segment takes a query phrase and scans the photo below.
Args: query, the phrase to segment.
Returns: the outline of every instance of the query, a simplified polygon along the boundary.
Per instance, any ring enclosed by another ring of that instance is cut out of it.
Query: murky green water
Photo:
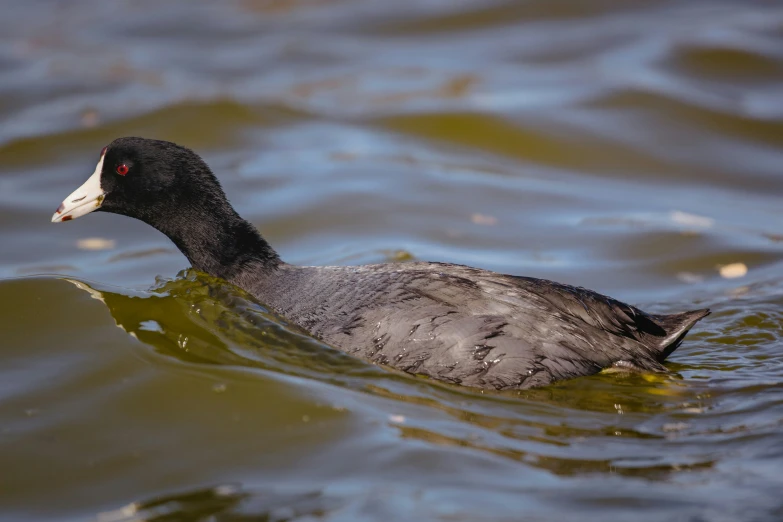
[[[134,520],[533,521],[595,520],[762,521],[783,519],[783,27],[783,4],[771,1],[519,1],[249,0],[233,2],[5,2],[0,25],[0,521]],[[714,311],[670,359],[671,377],[601,375],[515,395],[481,394],[392,373],[345,356],[289,328],[240,291],[192,272],[167,239],[145,225],[120,216],[96,214],[62,226],[48,223],[55,206],[93,171],[101,147],[122,134],[177,140],[199,151],[216,170],[238,211],[257,225],[288,262],[308,264],[362,263],[413,258],[456,262],[583,285],[660,313],[709,306]]]

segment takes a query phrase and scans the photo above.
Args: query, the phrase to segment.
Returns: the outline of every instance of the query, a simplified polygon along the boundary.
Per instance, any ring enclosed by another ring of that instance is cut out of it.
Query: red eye
[[[117,165],[116,170],[117,174],[124,176],[129,172],[129,168],[126,164],[122,164],[118,166]]]

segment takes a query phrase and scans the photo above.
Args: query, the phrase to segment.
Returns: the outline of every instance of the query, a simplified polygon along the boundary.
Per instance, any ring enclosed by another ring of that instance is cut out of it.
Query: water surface
[[[783,243],[783,6],[770,1],[513,1],[249,0],[230,2],[87,1],[72,3],[7,1],[0,27],[0,521],[265,520],[619,520],[763,521],[783,518]],[[368,365],[307,337],[235,288],[192,271],[168,240],[145,224],[100,213],[58,226],[48,222],[57,204],[92,172],[102,146],[124,134],[176,141],[198,150],[215,170],[235,207],[259,228],[287,262],[326,265],[419,259],[455,262],[585,286],[660,313],[708,306],[714,310],[670,359],[671,376],[599,375],[522,393],[490,394],[441,385]]]

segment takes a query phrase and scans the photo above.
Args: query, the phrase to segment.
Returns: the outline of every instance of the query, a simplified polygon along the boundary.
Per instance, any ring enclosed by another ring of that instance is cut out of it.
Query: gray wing
[[[665,336],[665,332],[640,310],[587,290],[536,279],[508,276],[463,266],[432,263],[323,268],[335,271],[334,285],[326,277],[302,278],[302,288],[288,292],[300,295],[300,300],[277,310],[332,345],[373,362],[463,385],[500,389],[541,386],[557,380],[595,373],[620,361],[631,361],[637,366],[656,371],[664,369],[656,359],[656,335]]]

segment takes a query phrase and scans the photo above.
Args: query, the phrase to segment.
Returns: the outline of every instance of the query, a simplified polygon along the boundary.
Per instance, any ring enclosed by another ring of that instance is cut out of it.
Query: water
[[[487,520],[767,521],[783,518],[783,257],[781,217],[783,178],[783,6],[771,1],[365,1],[91,2],[71,3],[8,1],[0,21],[0,521],[138,520]],[[451,261],[586,286],[659,313],[709,306],[714,310],[670,359],[671,376],[598,375],[523,393],[489,394],[432,383],[365,364],[308,338],[238,290],[192,271],[166,238],[144,224],[102,213],[57,226],[48,222],[56,206],[93,171],[101,147],[122,134],[178,141],[199,151],[212,166],[239,212],[258,226],[289,263],[344,264],[413,259]]]

